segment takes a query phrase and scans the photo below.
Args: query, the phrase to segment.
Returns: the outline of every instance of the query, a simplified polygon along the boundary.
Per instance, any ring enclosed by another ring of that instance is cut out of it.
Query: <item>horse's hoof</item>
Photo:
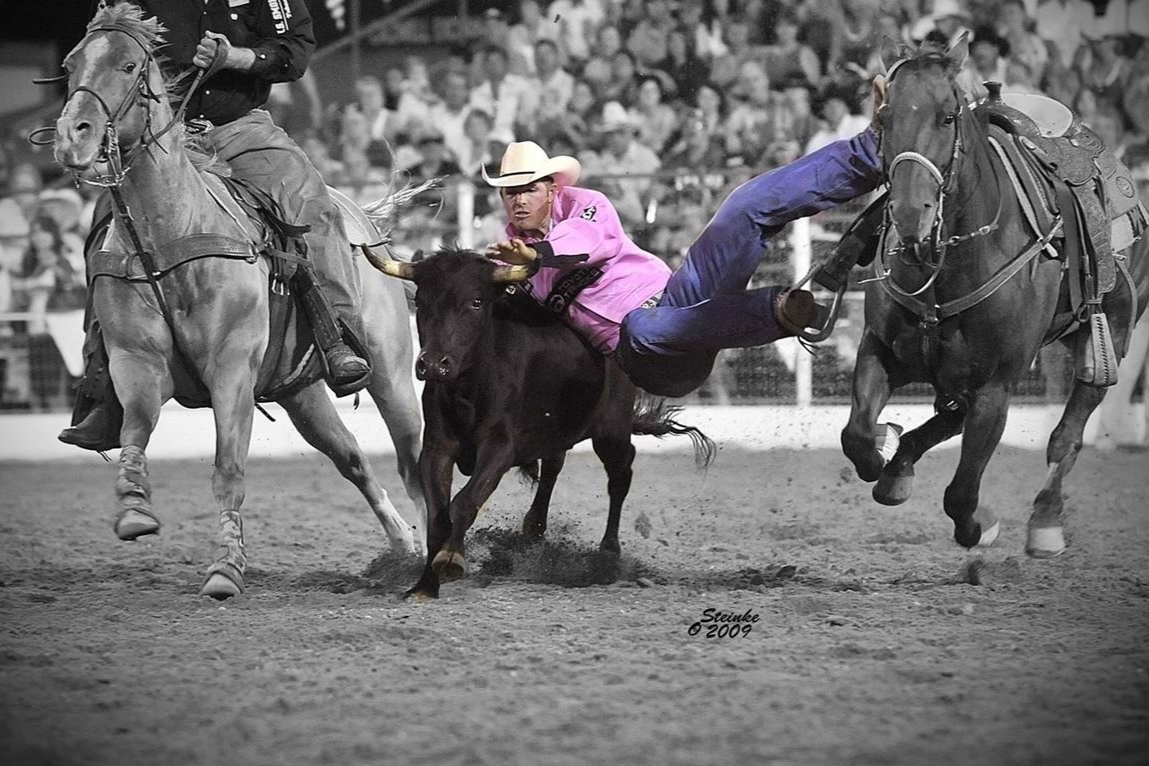
[[[414,589],[407,594],[407,599],[414,603],[428,603],[438,600],[438,594],[422,589]]]
[[[447,582],[464,578],[466,574],[465,557],[460,553],[444,549],[436,554],[432,562],[432,569],[441,581]]]
[[[135,509],[127,509],[122,512],[116,520],[114,528],[118,538],[124,541],[132,541],[142,536],[159,533],[161,525],[159,520],[152,515]]]
[[[218,572],[210,575],[201,588],[200,595],[210,597],[220,601],[239,595],[243,592],[242,584],[235,582],[232,578]]]
[[[1000,522],[994,521],[990,526],[982,528],[981,534],[976,547],[982,548],[986,548],[992,545],[998,537],[1000,532]]]
[[[912,495],[913,476],[890,476],[883,473],[872,491],[872,498],[878,503],[889,506],[899,505],[906,502]]]
[[[1055,527],[1037,527],[1028,529],[1026,552],[1029,557],[1042,559],[1053,558],[1062,554],[1066,548],[1062,526]]]

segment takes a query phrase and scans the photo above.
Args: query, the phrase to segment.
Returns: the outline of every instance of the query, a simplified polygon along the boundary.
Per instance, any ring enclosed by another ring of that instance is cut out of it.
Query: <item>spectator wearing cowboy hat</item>
[[[636,140],[637,128],[629,112],[618,101],[610,101],[603,105],[600,127],[602,150],[588,162],[588,176],[593,176],[599,188],[613,200],[619,215],[628,227],[639,227],[645,224],[645,196],[652,186],[651,176],[661,168],[661,161],[653,149]]]
[[[539,302],[557,308],[567,323],[598,350],[613,357],[639,387],[659,396],[684,396],[707,379],[720,349],[767,344],[816,324],[819,312],[810,292],[777,286],[746,290],[770,239],[789,222],[833,206],[876,188],[881,182],[881,162],[875,130],[868,126],[863,133],[752,179],[733,191],[690,247],[680,268],[676,271],[632,242],[607,194],[574,186],[582,168],[573,156],[550,156],[534,142],[511,143],[506,149],[497,176],[484,172],[485,181],[499,190],[508,220],[504,238],[488,246],[487,255],[507,263],[528,265],[533,271],[523,288]],[[875,81],[875,111],[882,102],[884,80]]]

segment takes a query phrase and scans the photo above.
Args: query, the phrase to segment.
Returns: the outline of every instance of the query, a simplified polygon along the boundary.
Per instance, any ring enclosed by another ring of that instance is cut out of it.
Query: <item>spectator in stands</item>
[[[308,133],[303,135],[298,143],[325,182],[330,186],[344,186],[351,185],[351,181],[343,162],[331,156],[327,143],[316,133]]]
[[[772,93],[771,100],[773,106],[769,112],[766,133],[766,150],[755,166],[762,168],[776,167],[793,161],[804,154],[806,145],[818,128],[818,123],[812,113],[809,89],[801,77],[784,84],[783,88]]]
[[[13,294],[13,278],[18,276],[23,264],[23,258],[28,246],[29,224],[22,210],[15,200],[8,198],[0,198],[0,314],[12,312]],[[6,322],[0,322],[0,335],[6,336],[12,334],[11,325]]]
[[[28,240],[29,244],[22,258],[20,270],[12,280],[12,305],[14,309],[34,315],[28,326],[29,334],[37,335],[46,333],[47,329],[45,317],[50,303],[58,289],[68,298],[77,281],[64,249],[64,243],[59,228],[53,218],[39,215],[32,223]],[[79,306],[83,306],[84,298],[81,294]],[[81,277],[77,282],[82,285],[83,281]]]
[[[637,89],[637,80],[638,74],[632,57],[627,51],[619,51],[611,60],[611,73],[610,78],[599,91],[599,100],[604,102],[611,101],[617,101],[627,106],[633,105]]]
[[[562,55],[557,39],[558,25],[543,17],[540,4],[535,0],[519,0],[517,20],[511,26],[508,32],[507,46],[512,64],[512,71],[527,77],[537,76],[537,45],[544,40],[554,42],[557,60],[561,63]],[[522,70],[515,69],[514,62],[521,62]]]
[[[723,31],[725,26],[728,3],[721,2],[689,0],[680,5],[679,11],[680,27],[691,41],[691,48],[702,61],[709,62],[727,51]]]
[[[28,221],[33,220],[38,212],[39,204],[39,195],[43,187],[43,181],[41,171],[35,164],[28,162],[19,162],[12,167],[9,174],[8,195],[19,207]]]
[[[841,94],[831,91],[822,98],[819,113],[821,120],[821,127],[806,144],[805,153],[809,154],[836,141],[851,137],[864,129],[870,120],[853,112],[849,103]]]
[[[910,33],[913,40],[922,41],[933,32],[938,40],[948,45],[954,44],[963,33],[970,33],[971,15],[962,0],[934,0],[932,12],[920,18],[918,23],[912,28]]]
[[[694,38],[682,27],[671,30],[668,35],[667,56],[660,67],[677,84],[677,96],[688,101],[692,100],[698,90],[709,78],[709,63],[696,55]]]
[[[1076,101],[1081,90],[1081,77],[1076,68],[1064,65],[1059,55],[1052,55],[1047,64],[1044,76],[1040,83],[1042,92],[1068,106],[1072,106]]]
[[[631,53],[639,70],[659,67],[668,55],[668,36],[675,23],[675,19],[669,11],[667,0],[644,0],[644,13],[628,37],[626,43],[627,50]]]
[[[1103,102],[1104,109],[1121,112],[1125,92],[1133,69],[1132,59],[1126,54],[1122,37],[1125,30],[1099,19],[1097,23],[1087,35],[1088,44],[1080,48],[1077,65],[1083,88],[1089,90],[1099,102]]]
[[[371,75],[363,75],[355,81],[356,101],[351,105],[350,114],[345,114],[341,141],[344,153],[357,157],[362,155],[372,164],[378,167],[389,167],[391,163],[388,142],[394,140],[398,131],[394,112],[386,109],[383,82]],[[345,156],[344,160],[350,165],[350,159]]]
[[[731,107],[725,129],[727,157],[740,159],[742,164],[754,164],[762,157],[769,139],[766,132],[773,103],[769,80],[761,64],[755,61],[748,61],[743,66],[736,85],[730,90],[735,99]]]
[[[493,139],[501,143],[506,143],[514,140],[517,125],[524,117],[524,111],[530,107],[531,86],[525,78],[508,72],[507,52],[499,45],[488,45],[482,51],[482,80],[470,92],[469,102],[472,109],[482,110],[493,118]]]
[[[429,108],[428,117],[429,125],[441,133],[446,146],[457,159],[464,152],[463,148],[467,141],[464,125],[471,108],[469,104],[469,92],[466,75],[459,71],[446,71],[441,78],[442,87],[441,99]]]
[[[572,96],[565,111],[553,119],[545,118],[540,122],[540,135],[549,137],[560,136],[565,137],[573,142],[574,148],[581,152],[587,146],[587,139],[597,118],[596,113],[599,109],[599,103],[590,84],[584,80],[576,80],[572,88]]]
[[[671,135],[678,126],[679,116],[675,109],[664,101],[663,83],[657,76],[648,75],[640,78],[635,105],[630,111],[632,119],[637,126],[639,141],[659,155],[663,152]]]
[[[555,0],[548,6],[546,18],[555,21],[560,29],[556,37],[566,45],[566,53],[576,67],[591,56],[591,42],[595,36],[595,31],[602,25],[606,18],[605,3],[601,0]]]
[[[456,153],[457,163],[467,175],[478,176],[481,166],[494,162],[500,145],[493,135],[494,120],[489,113],[479,108],[471,108],[464,122],[465,142]]]
[[[91,221],[90,216],[84,217],[84,201],[79,192],[74,189],[65,187],[58,189],[49,189],[42,191],[39,197],[39,215],[52,218],[59,229],[66,257],[74,270],[83,275],[85,271],[85,260],[83,251],[84,241],[87,231],[86,221]]]
[[[536,76],[530,79],[531,106],[529,120],[530,132],[534,133],[538,122],[545,119],[548,115],[557,115],[565,112],[571,98],[575,82],[573,76],[561,67],[559,48],[553,40],[543,39],[536,44],[534,55]]]
[[[1049,59],[1049,50],[1047,44],[1034,32],[1034,20],[1027,14],[1023,0],[1003,0],[997,11],[997,32],[1009,45],[1009,60],[1022,64],[1033,82],[1039,82]]]
[[[1036,12],[1035,25],[1036,34],[1044,41],[1052,46],[1055,58],[1059,59],[1063,67],[1071,68],[1076,58],[1077,52],[1083,41],[1082,33],[1093,25],[1094,5],[1088,0],[1039,0]]]
[[[991,25],[982,25],[977,28],[970,44],[969,55],[962,70],[956,78],[958,83],[971,100],[979,100],[989,93],[983,84],[988,81],[1003,83],[1006,79],[1006,62],[1010,52],[1009,42],[998,35]]]
[[[601,130],[604,145],[601,151],[588,157],[588,177],[593,176],[599,189],[612,199],[621,219],[628,227],[637,228],[645,225],[647,194],[653,184],[651,176],[661,168],[661,161],[651,148],[636,141],[637,129],[630,115],[621,103],[614,101],[605,103],[602,111]]]
[[[767,75],[772,82],[783,82],[800,76],[811,86],[817,86],[821,79],[821,66],[815,51],[799,39],[799,23],[797,15],[792,9],[784,9],[778,17],[775,28],[776,42],[763,50],[763,59]]]
[[[739,20],[732,20],[725,28],[727,52],[715,57],[711,65],[711,81],[721,88],[731,87],[738,79],[745,65],[750,62],[759,64],[763,57],[761,48],[751,45],[749,25]]]
[[[710,98],[719,99],[717,91],[706,85],[699,91],[695,106],[689,109],[672,139],[663,159],[664,167],[700,171],[720,168],[725,160],[725,146],[719,126],[721,119],[721,107],[712,105],[703,108],[702,103],[709,102]],[[711,118],[717,114],[717,120]]]

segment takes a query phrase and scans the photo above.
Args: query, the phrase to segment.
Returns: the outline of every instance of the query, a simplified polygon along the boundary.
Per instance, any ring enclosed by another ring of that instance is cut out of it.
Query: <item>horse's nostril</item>
[[[441,375],[445,376],[450,373],[452,365],[450,358],[447,356],[443,356],[439,361],[438,366],[438,370]]]

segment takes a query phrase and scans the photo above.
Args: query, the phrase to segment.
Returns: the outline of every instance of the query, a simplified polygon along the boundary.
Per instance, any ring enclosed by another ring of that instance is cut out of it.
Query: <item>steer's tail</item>
[[[682,425],[673,418],[682,410],[681,406],[668,405],[665,399],[648,394],[640,390],[635,401],[632,435],[651,435],[661,438],[667,435],[687,435],[691,439],[694,449],[696,465],[703,467],[709,466],[716,456],[717,448],[714,441],[696,427]]]

